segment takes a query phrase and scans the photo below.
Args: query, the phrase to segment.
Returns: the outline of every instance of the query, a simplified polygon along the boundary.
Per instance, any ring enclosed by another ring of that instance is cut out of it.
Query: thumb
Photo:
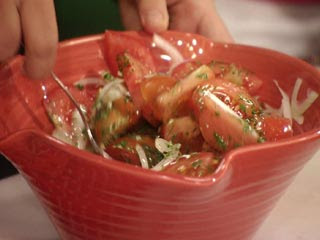
[[[168,27],[169,21],[169,17],[167,7],[166,0],[136,0],[137,4],[137,6],[141,21],[144,30],[151,33],[165,31]]]

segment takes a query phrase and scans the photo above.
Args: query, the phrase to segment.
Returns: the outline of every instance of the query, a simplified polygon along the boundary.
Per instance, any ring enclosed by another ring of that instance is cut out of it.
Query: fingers
[[[20,19],[18,11],[14,0],[8,0],[4,1],[0,1],[0,14],[1,18],[0,25],[0,63],[6,60],[10,57],[14,55],[17,51],[19,47],[21,34],[20,27]]]
[[[208,13],[204,14],[199,23],[198,28],[199,33],[207,37],[219,42],[225,42],[230,43],[234,41],[232,37],[222,19],[219,15],[214,5],[212,8],[207,9]]]
[[[147,31],[151,33],[156,32],[160,32],[166,30],[168,27],[169,21],[169,17],[168,13],[166,0],[136,0],[137,2],[137,6],[143,28]]]
[[[143,29],[146,31],[151,33],[164,31],[168,28],[169,18],[167,7],[166,0],[120,0],[119,3],[120,11],[124,27],[128,30],[139,30]]]
[[[170,29],[187,32],[195,33],[203,35],[215,41],[224,42],[233,42],[233,39],[220,16],[219,16],[213,0],[177,0],[171,6],[169,3],[170,23]],[[190,9],[194,9],[191,12]]]
[[[42,78],[49,75],[50,72],[53,67],[56,55],[56,51],[58,39],[58,35],[56,19],[53,0],[21,0],[20,11],[23,35],[25,46],[25,69],[29,77],[34,78]]]
[[[142,28],[141,22],[140,21],[140,17],[137,10],[136,4],[134,0],[119,0],[119,6],[122,22],[126,30],[141,30]]]

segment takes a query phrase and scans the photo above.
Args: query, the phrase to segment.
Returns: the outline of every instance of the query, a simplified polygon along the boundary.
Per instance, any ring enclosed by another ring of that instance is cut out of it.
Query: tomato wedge
[[[111,31],[109,30],[105,32],[105,57],[110,71],[114,76],[118,76],[118,71],[120,70],[117,63],[117,59],[119,54],[127,53],[131,56],[139,61],[143,62],[143,66],[148,66],[149,69],[155,70],[154,60],[150,51],[150,47],[146,43],[145,39],[136,32],[125,32]]]
[[[291,120],[283,117],[275,116],[264,116],[259,124],[260,129],[261,128],[262,133],[265,138],[266,141],[276,141],[287,138],[293,136],[293,132]]]
[[[179,116],[179,108],[187,108],[183,106],[188,102],[188,100],[191,98],[193,90],[200,84],[209,79],[213,79],[213,73],[211,69],[205,65],[198,68],[186,77],[180,80],[168,91],[158,96],[157,100],[157,104],[161,113],[162,113],[162,118],[163,122],[167,122],[170,118],[174,118]]]
[[[201,135],[198,123],[189,116],[185,116],[179,118],[171,119],[166,123],[162,125],[160,133],[163,138],[174,143],[180,143],[181,147],[180,149],[183,154],[188,154],[188,153],[201,151],[204,141]]]
[[[176,79],[166,75],[158,75],[151,77],[144,80],[141,84],[140,88],[142,96],[143,101],[142,106],[142,113],[145,118],[148,122],[154,126],[158,126],[159,125],[162,118],[162,113],[157,104],[157,97],[161,94],[170,90],[172,86],[176,83]]]
[[[253,95],[257,93],[260,88],[261,88],[263,81],[254,74],[246,69],[240,66],[241,65],[231,64],[219,61],[211,61],[208,65],[213,71],[216,77],[225,79],[239,86],[242,86],[246,88],[249,93],[249,94]]]
[[[218,166],[221,160],[221,157],[209,152],[202,152],[200,153],[195,153],[188,155],[183,155],[174,161],[172,162],[162,170],[163,172],[172,173],[178,174],[190,177],[205,177],[210,175],[214,173],[214,172]]]
[[[151,136],[134,134],[133,135],[125,136],[117,139],[111,144],[105,148],[106,152],[113,158],[120,161],[132,164],[138,166],[142,166],[140,161],[139,156],[136,150],[136,146],[139,145],[141,146],[145,153],[147,158],[149,167],[153,167],[155,165],[161,160],[162,160],[163,156],[155,147],[154,139]]]
[[[103,103],[96,113],[93,120],[95,137],[99,144],[103,143],[105,147],[106,146],[111,143],[114,139],[118,138],[122,134],[123,134],[136,124],[139,121],[140,115],[138,110],[132,102],[125,96],[122,97],[117,99],[112,102]]]
[[[189,61],[187,62],[181,63],[181,64],[174,68],[171,75],[175,78],[177,79],[181,79],[187,77],[191,72],[195,70],[201,66],[201,62]]]
[[[48,114],[54,122],[56,124],[54,119],[58,119],[62,124],[66,124],[71,125],[73,111],[75,110],[75,107],[69,98],[65,94],[62,89],[58,88],[47,94],[47,100],[44,101],[44,105],[46,110]],[[68,86],[69,91],[73,95],[77,102],[85,108],[89,117],[91,114],[91,109],[95,99],[95,96],[98,90],[97,86],[87,86],[81,89],[80,89],[75,86]]]
[[[222,152],[227,151],[239,146],[256,143],[260,137],[251,124],[250,119],[252,119],[255,112],[259,107],[257,103],[247,94],[245,90],[225,80],[215,79],[204,83],[195,90],[192,99],[192,105],[199,124],[202,135],[207,143],[213,148]],[[241,110],[240,105],[240,104],[244,105]]]

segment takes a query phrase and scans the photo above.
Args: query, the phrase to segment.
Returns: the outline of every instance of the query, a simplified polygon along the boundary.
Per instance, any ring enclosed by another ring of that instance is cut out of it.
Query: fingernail
[[[142,24],[147,31],[152,32],[157,32],[162,31],[166,29],[166,21],[165,17],[162,12],[155,10],[151,10],[149,11],[141,17]]]

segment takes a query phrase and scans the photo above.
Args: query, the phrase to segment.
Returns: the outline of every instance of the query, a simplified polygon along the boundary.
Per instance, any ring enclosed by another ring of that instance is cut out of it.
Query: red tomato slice
[[[195,70],[201,66],[201,64],[200,62],[190,61],[181,64],[174,68],[171,75],[175,78],[177,79],[181,79],[187,77],[191,72]]]
[[[174,118],[179,116],[179,108],[186,110],[185,106],[192,95],[193,90],[200,84],[209,79],[213,79],[213,73],[211,69],[205,65],[203,65],[197,69],[190,74],[185,78],[180,80],[168,91],[158,96],[157,100],[157,104],[162,114],[162,118],[163,122],[167,122],[170,118]]]
[[[52,116],[58,117],[66,124],[71,124],[72,118],[72,114],[75,109],[75,107],[73,104],[63,91],[59,88],[58,88],[48,93],[47,98],[44,102],[44,104],[49,116],[54,117]],[[98,88],[94,86],[87,86],[82,89],[78,89],[77,87],[73,86],[69,86],[68,88],[70,92],[77,101],[80,104],[85,107],[88,116],[90,116],[92,107],[98,90]]]
[[[260,127],[263,135],[264,135],[266,141],[275,141],[279,140],[293,136],[293,132],[292,125],[290,119],[285,118],[276,116],[266,116],[265,115],[259,124]]]
[[[170,90],[172,86],[176,83],[176,79],[173,78],[165,75],[157,75],[150,78],[145,79],[141,84],[141,92],[143,100],[142,109],[142,113],[145,118],[148,122],[154,126],[158,126],[159,125],[162,118],[162,113],[158,108],[156,100],[159,95]]]
[[[138,110],[131,101],[129,101],[126,97],[122,97],[112,102],[112,104],[103,104],[100,109],[98,109],[94,117],[94,130],[96,139],[99,144],[102,143],[106,146],[120,135],[125,133],[139,121],[140,115]]]
[[[219,165],[221,158],[221,157],[209,152],[202,152],[200,153],[196,153],[189,155],[184,155],[172,162],[162,170],[163,172],[172,173],[178,174],[190,177],[205,177],[210,175],[213,174]]]
[[[262,85],[263,81],[254,74],[246,69],[238,65],[226,63],[218,61],[211,61],[208,65],[213,71],[217,79],[218,78],[222,78],[227,80],[239,86],[242,86],[246,88],[250,95],[255,95]]]
[[[192,103],[195,115],[197,117],[202,135],[207,143],[212,147],[217,150],[224,152],[239,146],[255,143],[257,142],[259,137],[257,133],[249,123],[242,118],[244,114],[238,111],[246,111],[256,106],[251,98],[244,90],[232,83],[224,80],[215,79],[199,86],[194,92],[192,100]],[[238,100],[243,101],[244,106],[244,110],[234,111],[235,106],[239,106]]]
[[[166,123],[161,126],[160,135],[165,139],[174,143],[180,143],[181,145],[180,151],[184,154],[201,151],[202,147],[204,141],[201,135],[198,123],[188,116],[172,119],[171,119]]]
[[[133,135],[129,136],[125,136],[117,139],[113,143],[106,147],[106,152],[113,158],[117,160],[129,163],[138,166],[142,166],[140,161],[139,156],[136,150],[136,145],[140,145],[143,149],[145,153],[148,160],[149,166],[151,167],[157,164],[163,157],[161,153],[156,149],[154,144],[155,140],[151,137],[146,135]]]
[[[117,59],[119,54],[127,53],[139,61],[143,62],[143,65],[150,69],[155,70],[155,67],[152,55],[146,41],[146,36],[141,36],[136,32],[123,32],[111,31],[109,30],[105,32],[105,55],[107,63],[111,73],[117,77],[119,68],[118,69]]]
[[[129,91],[135,105],[136,105],[140,110],[143,104],[143,100],[140,88],[141,82],[144,80],[145,76],[150,75],[153,71],[153,70],[149,68],[149,67],[138,60],[134,58],[129,54],[127,53],[123,53],[125,54],[118,55],[118,59],[117,60],[119,68],[122,70],[124,79]]]

